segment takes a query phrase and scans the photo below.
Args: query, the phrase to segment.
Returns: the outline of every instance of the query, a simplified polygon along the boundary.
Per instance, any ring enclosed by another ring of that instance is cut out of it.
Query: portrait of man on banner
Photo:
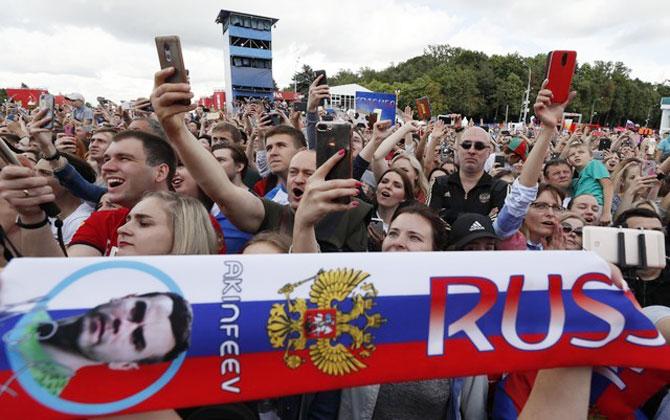
[[[109,369],[118,370],[138,369],[142,365],[172,361],[189,348],[193,315],[191,305],[179,294],[167,292],[154,292],[138,295],[128,295],[97,306],[80,315],[54,320],[45,309],[32,314],[31,322],[21,327],[16,349],[25,362],[34,380],[52,395],[59,396],[80,368],[97,365],[107,365]]]

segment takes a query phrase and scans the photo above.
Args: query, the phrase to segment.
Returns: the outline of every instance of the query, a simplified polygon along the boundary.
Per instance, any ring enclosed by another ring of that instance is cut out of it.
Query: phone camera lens
[[[561,63],[564,67],[567,63],[568,55],[567,53],[563,53],[562,56]]]

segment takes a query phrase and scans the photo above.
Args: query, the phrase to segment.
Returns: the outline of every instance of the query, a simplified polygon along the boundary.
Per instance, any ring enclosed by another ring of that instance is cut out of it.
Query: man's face
[[[627,224],[628,228],[635,229],[641,229],[650,230],[663,231],[663,227],[661,221],[655,218],[641,217],[637,216],[635,217],[631,217],[627,219]]]
[[[78,346],[86,357],[102,363],[124,363],[136,362],[149,358],[160,358],[173,349],[176,343],[169,318],[173,308],[173,302],[170,297],[162,295],[150,297],[136,297],[132,296],[112,301],[91,310],[84,315],[81,333],[77,339]]]
[[[555,186],[564,190],[570,188],[572,180],[572,169],[566,164],[557,164],[559,165],[554,165],[548,168],[546,178],[547,183]]]
[[[470,128],[465,130],[461,140],[457,147],[458,160],[460,165],[460,169],[468,174],[477,174],[483,171],[484,165],[491,152],[489,139],[485,131],[478,128]]]
[[[213,152],[213,155],[219,163],[226,173],[226,174],[232,182],[237,174],[241,172],[242,168],[242,164],[236,164],[232,156],[232,151],[229,149],[218,149]]]
[[[146,155],[141,140],[133,138],[129,138],[111,143],[104,155],[104,163],[101,168],[102,176],[108,186],[108,194],[111,201],[128,208],[140,201],[145,192],[162,190],[159,185],[164,184],[164,180],[159,179],[158,167],[152,167],[146,163]]]
[[[291,160],[298,150],[295,146],[293,139],[290,135],[284,134],[279,134],[266,138],[266,144],[267,160],[272,173],[280,177],[285,178]]]
[[[480,238],[472,241],[463,246],[460,250],[467,251],[494,251],[496,246],[496,240],[491,238]]]
[[[111,133],[105,132],[101,133],[96,133],[92,135],[89,145],[89,155],[92,160],[100,161],[103,160],[105,152],[111,143],[112,136]]]
[[[299,151],[290,162],[290,166],[288,171],[287,186],[289,203],[295,211],[298,207],[309,177],[316,171],[316,155],[314,151]]]
[[[234,144],[235,142],[231,133],[227,130],[214,130],[211,135],[211,146],[215,146],[215,145],[223,143],[228,144]]]

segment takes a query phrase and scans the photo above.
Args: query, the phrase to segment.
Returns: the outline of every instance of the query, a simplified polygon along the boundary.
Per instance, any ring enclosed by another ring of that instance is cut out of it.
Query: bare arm
[[[612,182],[610,178],[603,178],[599,180],[603,190],[603,207],[602,214],[600,220],[601,224],[607,225],[611,224],[612,220],[612,216],[611,212],[612,208],[613,190],[613,186]]]
[[[591,367],[577,367],[575,368],[567,368],[545,369],[539,371],[529,397],[518,418],[519,420],[534,419],[587,419],[591,380]]]
[[[251,232],[256,232],[261,225],[266,213],[261,200],[245,189],[235,186],[229,179],[224,170],[210,153],[198,144],[197,140],[188,130],[184,122],[183,114],[193,109],[194,105],[186,106],[179,104],[180,100],[191,99],[192,95],[189,84],[175,84],[165,83],[166,78],[173,72],[173,67],[156,73],[155,78],[155,88],[152,94],[152,104],[167,136],[177,151],[180,157],[204,192],[217,203],[223,213],[235,226],[244,231]]]

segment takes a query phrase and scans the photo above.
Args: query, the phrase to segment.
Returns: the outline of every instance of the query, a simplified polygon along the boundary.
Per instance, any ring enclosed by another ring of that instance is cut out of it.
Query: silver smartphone
[[[610,227],[585,226],[583,230],[583,249],[593,251],[606,260],[622,267],[664,268],[666,264],[665,245],[664,233],[658,231]]]

